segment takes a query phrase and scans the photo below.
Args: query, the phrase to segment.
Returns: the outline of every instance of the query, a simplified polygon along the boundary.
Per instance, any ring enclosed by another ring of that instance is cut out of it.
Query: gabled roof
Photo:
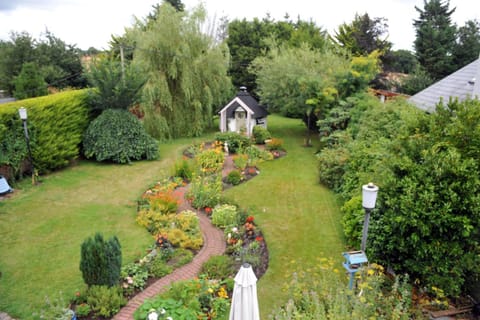
[[[409,101],[415,104],[419,108],[427,112],[434,112],[436,106],[442,97],[444,102],[448,102],[450,97],[457,98],[461,101],[465,100],[467,97],[474,98],[480,98],[480,59],[476,60],[430,86],[414,95],[409,98]]]
[[[266,117],[268,113],[266,109],[262,106],[258,104],[257,100],[250,95],[246,90],[240,90],[237,94],[224,108],[219,111],[219,113],[226,111],[227,118],[234,117],[234,113],[237,108],[240,107],[251,113],[252,118],[261,118]]]

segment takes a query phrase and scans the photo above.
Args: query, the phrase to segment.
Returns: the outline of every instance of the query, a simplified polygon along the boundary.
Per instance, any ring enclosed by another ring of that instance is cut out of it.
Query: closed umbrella
[[[248,263],[244,263],[235,277],[235,284],[233,292],[232,301],[230,312],[229,320],[260,320],[256,285],[257,279],[251,267]]]

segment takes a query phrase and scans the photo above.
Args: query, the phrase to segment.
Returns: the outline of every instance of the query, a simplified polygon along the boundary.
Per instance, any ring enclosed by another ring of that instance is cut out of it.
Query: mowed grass
[[[282,289],[295,271],[304,270],[317,263],[319,258],[324,257],[338,261],[338,269],[343,272],[341,264],[344,247],[343,235],[340,222],[340,210],[333,193],[319,184],[315,147],[304,147],[305,126],[298,120],[282,118],[274,115],[268,117],[268,128],[274,137],[283,139],[285,148],[288,152],[287,156],[274,161],[260,163],[260,175],[244,184],[226,191],[226,196],[243,206],[250,208],[265,236],[270,256],[269,269],[257,284],[261,318],[267,319],[272,310],[284,303],[288,298],[288,293]]]
[[[145,161],[123,166],[82,162],[78,165],[44,177],[41,186],[31,187],[27,178],[23,181],[12,198],[0,203],[0,309],[20,319],[29,319],[33,313],[43,306],[45,296],[56,297],[61,290],[67,299],[84,284],[79,270],[80,246],[84,239],[98,231],[106,236],[117,235],[121,242],[124,263],[139,257],[152,242],[150,235],[135,223],[137,198],[154,182],[171,174],[171,169],[185,147],[192,143],[193,139],[182,139],[160,146],[161,160],[149,162]],[[259,164],[261,174],[246,183],[226,191],[226,196],[233,199],[243,207],[252,209],[257,223],[263,231],[270,253],[269,269],[258,283],[258,294],[262,318],[267,319],[272,310],[285,302],[289,294],[282,289],[294,271],[307,269],[322,257],[335,259],[341,271],[341,253],[344,247],[340,222],[340,212],[333,193],[318,184],[317,162],[314,153],[317,149],[303,147],[305,128],[301,121],[272,115],[268,119],[269,129],[275,137],[283,139],[288,155],[280,159]],[[206,141],[213,138],[211,134],[196,141]]]
[[[127,165],[98,164],[93,162],[81,161],[78,165],[41,177],[42,184],[32,187],[28,178],[21,182],[12,197],[0,202],[0,309],[19,319],[29,319],[44,306],[46,296],[53,300],[62,294],[67,302],[74,292],[84,286],[79,266],[81,242],[100,231],[106,238],[115,235],[120,239],[124,264],[144,255],[145,251],[154,241],[146,230],[136,224],[136,201],[146,189],[160,179],[170,176],[174,162],[181,157],[181,151],[192,142],[191,138],[160,146],[160,159],[156,161],[142,161]]]

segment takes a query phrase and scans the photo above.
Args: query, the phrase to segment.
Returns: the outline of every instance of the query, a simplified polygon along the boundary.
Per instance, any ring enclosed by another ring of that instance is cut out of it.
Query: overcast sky
[[[133,17],[143,18],[151,11],[153,5],[162,1],[139,0],[0,0],[0,39],[9,40],[11,31],[19,32],[25,31],[38,40],[46,29],[65,42],[86,50],[90,47],[101,49],[108,49],[108,42],[112,35],[123,35],[124,28],[132,25]],[[282,20],[287,12],[294,21],[299,15],[302,20],[311,20],[331,33],[342,23],[352,21],[356,13],[362,14],[368,13],[371,18],[383,17],[388,19],[389,40],[394,44],[394,49],[412,49],[415,33],[411,22],[419,17],[415,7],[423,8],[424,0],[333,0],[328,1],[302,0],[285,1],[281,0],[204,0],[210,20],[218,19],[222,16],[227,16],[230,20],[246,18],[250,21],[253,17],[264,18],[268,12],[274,20]],[[453,21],[461,27],[465,21],[475,19],[480,21],[480,11],[477,0],[450,0],[450,9],[457,7],[452,16]],[[199,4],[200,0],[182,0],[188,10]]]

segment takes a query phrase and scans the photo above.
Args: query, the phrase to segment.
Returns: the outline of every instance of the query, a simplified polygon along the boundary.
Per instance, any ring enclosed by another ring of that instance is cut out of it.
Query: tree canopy
[[[388,41],[385,35],[387,33],[388,25],[385,18],[372,18],[366,13],[362,15],[356,14],[354,19],[350,24],[344,23],[339,26],[337,31],[335,32],[334,39],[340,46],[346,49],[356,56],[365,56],[376,50],[383,54],[387,53],[392,48],[392,43]]]
[[[416,32],[416,38],[414,42],[415,51],[419,62],[422,66],[434,80],[438,80],[453,72],[455,69],[453,62],[453,53],[455,42],[456,27],[452,22],[451,16],[454,12],[455,8],[450,10],[448,0],[446,3],[441,0],[424,0],[424,8],[422,9],[415,6],[416,11],[419,13],[419,18],[413,22]]]
[[[48,86],[59,88],[72,87],[80,88],[85,86],[86,82],[83,76],[82,64],[80,58],[82,52],[73,45],[69,45],[46,30],[44,38],[37,40],[25,32],[19,33],[11,32],[9,41],[0,41],[0,83],[0,88],[7,90],[8,93],[13,93],[15,85],[14,80],[20,73],[25,63],[33,63],[37,65],[41,76]]]
[[[201,32],[201,25],[205,21],[206,13],[202,6],[197,7],[190,13],[175,10],[170,4],[164,3],[159,7],[156,20],[148,26],[138,21],[134,28],[136,42],[133,63],[139,66],[146,75],[146,81],[142,91],[142,108],[145,113],[144,124],[148,132],[156,138],[165,139],[183,136],[196,136],[203,133],[205,129],[212,125],[213,112],[223,104],[230,96],[232,92],[231,82],[227,75],[229,59],[228,49],[223,45],[214,45],[213,39]]]

